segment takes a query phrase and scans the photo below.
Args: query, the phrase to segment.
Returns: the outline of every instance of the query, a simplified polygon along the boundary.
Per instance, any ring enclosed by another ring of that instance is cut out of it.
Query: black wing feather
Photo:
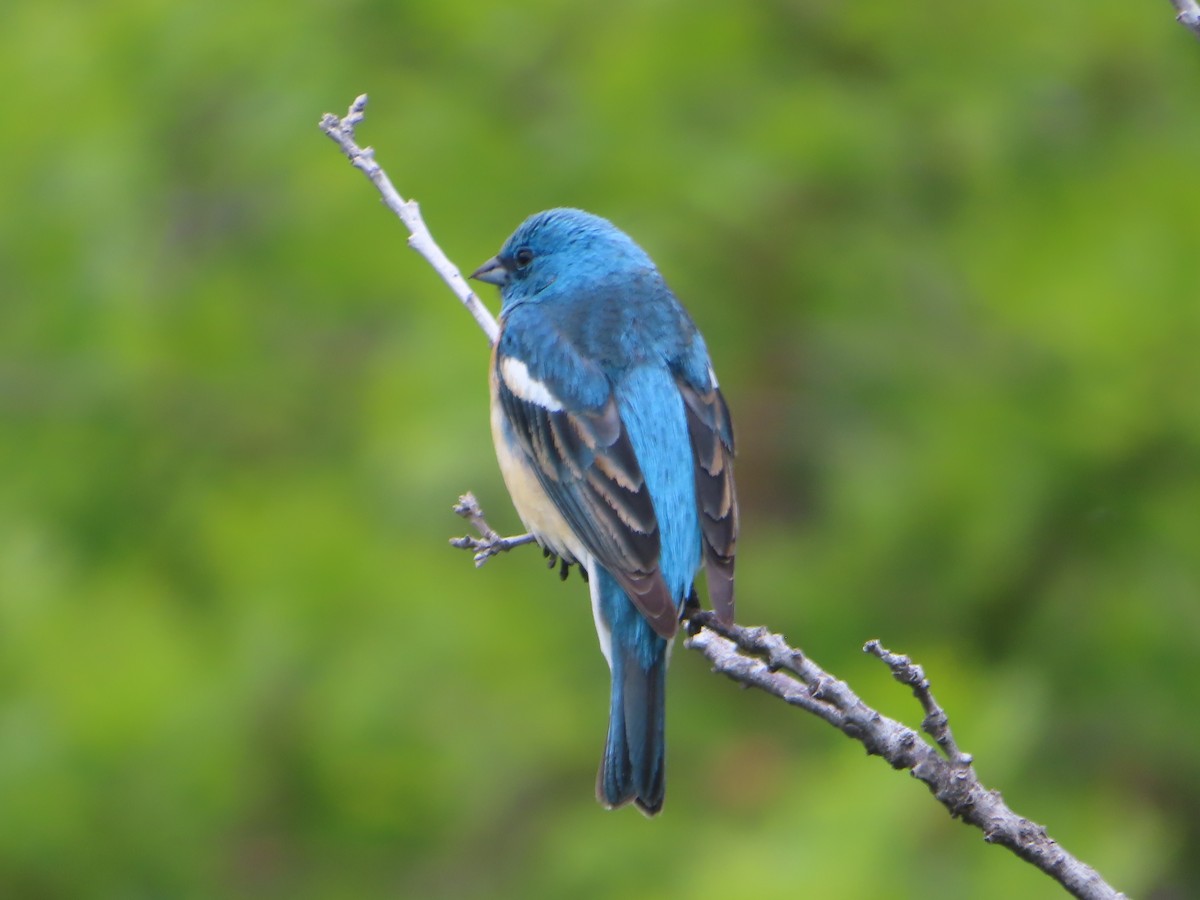
[[[722,394],[715,385],[702,393],[684,381],[679,379],[678,385],[685,402],[689,434],[693,451],[697,502],[699,510],[709,591],[714,611],[723,623],[732,625],[734,618],[734,564],[738,525],[738,513],[733,471],[734,443],[730,416]]]

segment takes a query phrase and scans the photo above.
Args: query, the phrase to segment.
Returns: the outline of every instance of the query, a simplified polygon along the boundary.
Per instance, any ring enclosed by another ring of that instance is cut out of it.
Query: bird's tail
[[[608,609],[623,602],[628,608],[610,619],[612,683],[609,728],[597,781],[597,797],[604,806],[614,808],[632,801],[647,817],[658,813],[663,805],[665,781],[665,689],[667,662],[667,643],[657,636],[616,585],[612,583],[616,597],[604,585]]]

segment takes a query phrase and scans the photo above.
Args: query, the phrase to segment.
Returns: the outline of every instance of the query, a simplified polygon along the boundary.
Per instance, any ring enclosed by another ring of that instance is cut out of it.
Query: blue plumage
[[[733,432],[702,337],[645,252],[608,221],[578,210],[555,209],[529,217],[474,277],[502,287],[501,331],[490,371],[493,437],[505,482],[523,522],[546,548],[587,570],[598,635],[613,674],[609,730],[597,785],[599,800],[610,808],[632,801],[646,814],[655,814],[663,804],[665,684],[668,646],[702,560],[706,566],[713,605],[721,619],[732,621],[737,508],[732,472]]]

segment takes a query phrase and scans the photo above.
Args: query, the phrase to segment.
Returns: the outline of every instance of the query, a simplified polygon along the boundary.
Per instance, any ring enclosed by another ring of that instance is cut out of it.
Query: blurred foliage
[[[491,457],[482,338],[315,123],[366,90],[373,100],[361,134],[461,267],[483,261],[526,213],[577,204],[612,218],[648,248],[705,331],[738,425],[743,516],[739,619],[779,628],[885,711],[915,724],[917,705],[858,649],[871,636],[922,660],[984,780],[1131,896],[1200,896],[1200,715],[1200,318],[1199,47],[1162,4],[760,2],[443,3],[17,3],[0,11],[0,74],[10,87],[0,153],[0,897],[752,897],[1061,897],[1051,881],[950,820],[923,790],[818,723],[712,677],[694,655],[677,651],[671,684],[669,803],[658,821],[598,809],[591,794],[609,690],[581,584],[559,585],[527,551],[475,571],[445,540],[464,528],[448,511],[458,492],[475,488],[498,527],[517,529]]]

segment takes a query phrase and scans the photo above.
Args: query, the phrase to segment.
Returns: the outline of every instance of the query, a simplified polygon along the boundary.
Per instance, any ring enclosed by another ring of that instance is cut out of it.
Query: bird
[[[607,735],[597,778],[597,799],[609,810],[631,803],[651,817],[662,809],[665,789],[665,683],[670,647],[686,603],[696,603],[695,578],[703,565],[713,611],[721,622],[732,624],[738,511],[733,472],[734,438],[731,420],[702,335],[645,250],[605,218],[577,209],[556,208],[530,215],[471,277],[501,288],[500,328],[490,361],[491,430],[501,473],[518,515],[552,561],[578,565],[586,578],[600,646],[611,672],[611,699]]]

